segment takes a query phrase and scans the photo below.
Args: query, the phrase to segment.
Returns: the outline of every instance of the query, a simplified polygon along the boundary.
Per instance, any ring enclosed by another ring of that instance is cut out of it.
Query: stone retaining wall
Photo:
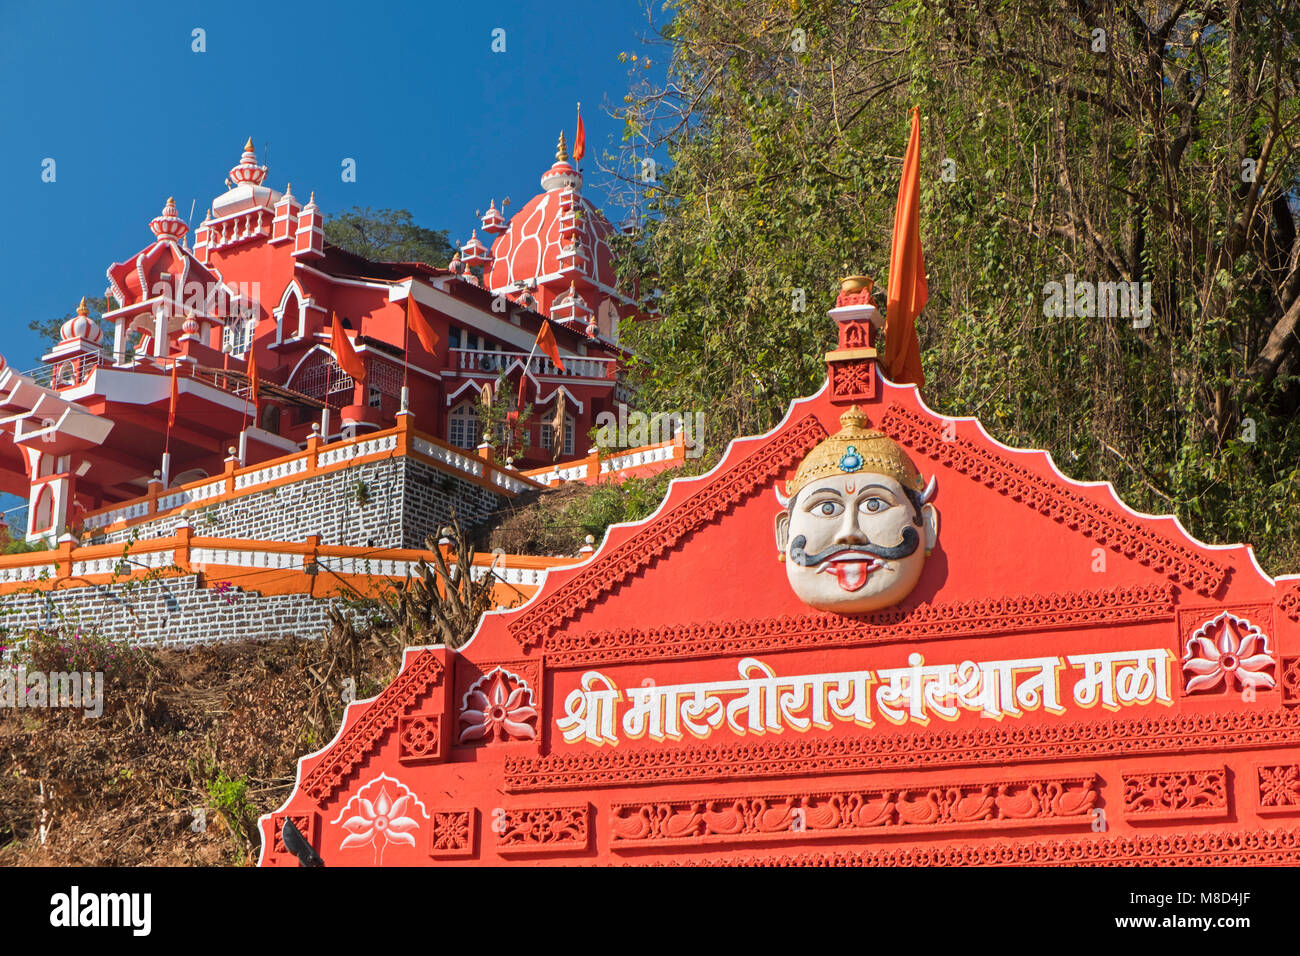
[[[197,574],[125,584],[95,585],[35,593],[21,592],[0,597],[0,630],[14,635],[28,629],[48,629],[64,624],[94,626],[99,632],[140,646],[172,647],[263,638],[318,637],[328,624],[327,613],[335,599],[317,599],[304,594],[264,595],[232,588],[224,593],[214,588],[200,586]]]
[[[313,534],[320,535],[321,544],[381,548],[424,548],[426,539],[448,522],[453,507],[467,531],[477,526],[503,505],[505,498],[481,486],[452,476],[413,458],[395,457],[361,464],[197,508],[190,517],[195,535],[239,539],[300,543]],[[126,543],[134,534],[141,540],[172,535],[178,520],[175,514],[114,531],[93,542]]]

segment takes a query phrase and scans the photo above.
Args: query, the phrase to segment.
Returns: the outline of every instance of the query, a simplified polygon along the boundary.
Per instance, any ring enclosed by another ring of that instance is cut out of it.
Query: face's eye
[[[890,507],[889,503],[883,499],[878,497],[870,497],[861,502],[859,506],[860,510],[873,514],[881,512]]]
[[[842,504],[837,501],[828,499],[814,504],[810,510],[812,514],[824,517],[834,517],[842,513],[844,509]]]

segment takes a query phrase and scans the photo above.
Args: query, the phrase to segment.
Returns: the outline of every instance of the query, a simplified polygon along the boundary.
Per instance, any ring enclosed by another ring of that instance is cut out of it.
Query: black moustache
[[[895,560],[907,557],[914,553],[919,545],[919,535],[913,527],[905,527],[902,533],[902,541],[898,546],[888,547],[868,543],[861,545],[835,545],[820,553],[809,555],[805,552],[806,537],[802,535],[795,537],[791,543],[789,557],[792,562],[804,567],[815,567],[831,556],[847,552],[867,555],[889,560]]]

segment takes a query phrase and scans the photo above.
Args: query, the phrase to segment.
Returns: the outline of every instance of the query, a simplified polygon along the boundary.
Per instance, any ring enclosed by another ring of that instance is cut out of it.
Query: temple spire
[[[239,163],[229,171],[229,180],[236,186],[246,183],[256,186],[262,184],[267,174],[267,167],[258,164],[251,135],[246,143]]]
[[[183,238],[189,230],[188,225],[179,217],[173,197],[168,197],[161,214],[150,221],[150,229],[158,240],[176,242]]]

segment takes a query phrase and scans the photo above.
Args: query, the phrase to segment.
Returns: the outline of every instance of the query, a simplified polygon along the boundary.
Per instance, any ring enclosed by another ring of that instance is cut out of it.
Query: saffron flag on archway
[[[415,333],[426,350],[430,353],[434,353],[439,341],[439,337],[423,314],[412,293],[407,296],[407,319],[408,325]]]
[[[579,102],[578,106],[577,125],[575,134],[573,152],[573,159],[575,163],[581,160],[585,155],[585,129],[581,115]]]
[[[355,350],[335,311],[333,315],[333,322],[331,336],[331,347],[339,367],[356,381],[362,381],[365,377],[365,365]]]
[[[913,107],[909,142],[903,165],[894,224],[888,284],[884,365],[890,378],[898,384],[925,385],[915,324],[929,297],[919,230],[920,208],[919,172],[920,158],[919,107]]]
[[[561,359],[558,345],[548,320],[544,318],[538,333],[535,344],[535,348],[539,349],[550,358],[553,363],[563,372],[565,367]]]

